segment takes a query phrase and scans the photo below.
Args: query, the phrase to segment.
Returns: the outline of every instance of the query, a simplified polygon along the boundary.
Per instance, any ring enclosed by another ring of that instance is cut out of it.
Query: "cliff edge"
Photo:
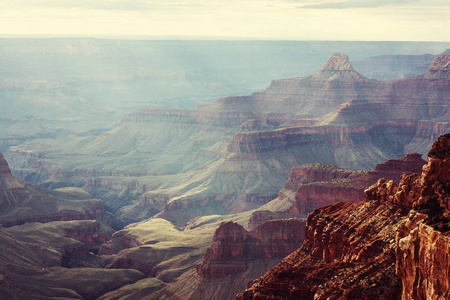
[[[308,216],[303,246],[287,257],[279,264],[259,279],[249,285],[247,290],[237,295],[236,299],[399,299],[449,299],[450,278],[447,272],[450,268],[448,256],[450,249],[450,133],[438,138],[428,153],[428,163],[424,166],[421,174],[405,172],[397,185],[393,180],[380,179],[377,183],[366,189],[364,202],[352,203],[340,202],[317,209]]]

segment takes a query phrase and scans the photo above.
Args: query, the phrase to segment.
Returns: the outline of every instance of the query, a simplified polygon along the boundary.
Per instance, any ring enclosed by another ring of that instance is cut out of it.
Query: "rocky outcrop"
[[[405,197],[412,203],[413,209],[407,219],[402,223],[402,227],[397,236],[397,273],[402,279],[403,287],[402,300],[417,299],[448,299],[450,295],[449,289],[450,285],[450,278],[448,274],[450,263],[448,256],[450,248],[450,205],[450,134],[439,137],[428,154],[428,164],[424,167],[422,175],[415,182],[415,186],[410,187],[414,192]],[[413,189],[418,187],[418,191]]]
[[[436,57],[432,62],[427,73],[424,74],[424,77],[428,79],[449,79],[450,77],[450,55],[441,55],[443,56]]]
[[[395,243],[395,233],[396,223],[404,214],[401,210],[397,210],[379,202],[372,202],[346,203],[340,202],[314,211],[308,217],[305,233],[305,241],[302,247],[287,257],[279,264],[254,283],[244,292],[238,295],[236,299],[353,299],[357,295],[363,299],[398,299],[400,294],[401,280],[395,276],[395,250],[385,246]]]
[[[88,247],[93,248],[97,248],[97,252],[100,246],[108,241],[108,235],[105,229],[103,229],[101,223],[97,222],[92,222],[92,224],[87,224],[83,227],[79,228],[70,228],[66,229],[66,237],[76,240],[81,242]]]
[[[404,145],[409,143],[416,134],[417,120],[393,119],[384,119],[382,120],[373,120],[368,123],[353,122],[344,126],[328,125],[305,127],[290,127],[271,131],[245,132],[235,134],[227,147],[226,159],[231,161],[252,160],[260,160],[268,157],[272,157],[274,152],[279,153],[285,153],[294,157],[300,162],[306,160],[298,154],[303,152],[309,163],[321,162],[354,169],[364,169],[368,166],[373,167],[374,165],[367,164],[367,161],[385,160],[390,157],[383,157],[383,153],[387,151],[393,153],[402,153]],[[354,156],[361,157],[361,160],[355,160]],[[362,156],[362,148],[366,153]]]
[[[297,166],[292,169],[284,188],[279,193],[278,198],[274,201],[293,203],[284,212],[289,216],[305,217],[316,208],[341,201],[354,202],[358,202],[364,195],[364,190],[380,178],[384,178],[385,181],[392,180],[399,182],[402,172],[420,172],[426,161],[422,159],[420,154],[416,153],[409,153],[404,158],[396,159],[391,159],[384,163],[377,165],[373,171],[354,171],[346,169],[341,169],[330,165],[320,164]],[[252,217],[251,221],[255,224],[256,220]]]
[[[110,241],[107,243],[102,244],[99,251],[99,255],[106,255],[117,254],[120,250],[137,247],[141,246],[143,243],[139,241],[136,237],[130,235],[123,231],[119,231],[114,233]]]
[[[5,176],[12,176],[9,166],[7,162],[4,158],[2,153],[0,151],[0,176],[4,177]]]
[[[295,218],[300,219],[295,215],[285,211],[279,211],[261,210],[257,210],[253,212],[252,213],[248,222],[248,228],[251,230],[267,222],[272,220],[287,219]],[[306,219],[303,220],[306,221]]]
[[[355,71],[347,55],[343,55],[339,53],[334,53],[329,59],[322,67],[320,71],[311,76],[314,78],[328,81],[336,80],[347,81],[361,81],[368,80],[367,78]]]
[[[450,278],[447,271],[450,266],[447,257],[450,246],[448,235],[450,231],[450,213],[448,204],[450,199],[450,134],[440,137],[428,154],[428,164],[424,166],[422,174],[404,173],[398,185],[394,181],[381,179],[365,191],[365,201],[356,203],[345,203],[341,202],[315,210],[308,217],[303,246],[286,258],[278,265],[254,283],[244,292],[238,295],[237,299],[352,299],[356,297],[366,299],[448,299],[449,295]]]
[[[214,234],[212,244],[207,250],[201,263],[197,265],[197,273],[204,278],[220,278],[232,274],[243,272],[247,269],[247,264],[255,260],[268,258],[283,257],[297,248],[302,243],[305,223],[303,220],[293,219],[287,219],[283,220],[274,220],[266,222],[262,225],[255,228],[249,232],[240,225],[233,222],[225,222],[221,224]]]

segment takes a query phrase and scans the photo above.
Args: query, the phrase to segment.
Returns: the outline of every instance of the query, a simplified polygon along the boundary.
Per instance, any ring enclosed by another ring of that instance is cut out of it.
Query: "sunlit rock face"
[[[403,286],[402,299],[448,299],[450,295],[450,277],[448,273],[450,266],[448,255],[450,248],[450,164],[450,134],[440,137],[428,153],[428,164],[424,167],[422,175],[415,182],[419,189],[416,193],[409,193],[415,201],[411,201],[414,209],[403,223],[397,237],[397,274],[402,278]]]
[[[448,299],[450,278],[447,272],[450,266],[447,256],[450,245],[448,234],[450,230],[450,212],[448,203],[450,199],[450,133],[439,138],[428,153],[428,163],[424,166],[421,174],[407,172],[403,174],[398,185],[393,181],[381,179],[365,191],[365,201],[356,203],[338,203],[315,210],[308,217],[303,246],[258,280],[244,292],[238,295],[236,299],[352,299],[356,297],[364,299]]]

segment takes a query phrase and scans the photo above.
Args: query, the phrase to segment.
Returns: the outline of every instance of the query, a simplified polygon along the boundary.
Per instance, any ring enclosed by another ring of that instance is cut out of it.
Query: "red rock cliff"
[[[401,174],[406,171],[411,172],[420,172],[423,165],[427,162],[422,159],[420,154],[416,153],[409,153],[404,158],[396,159],[391,159],[384,163],[377,165],[373,171],[355,171],[337,168],[333,166],[322,164],[307,165],[294,167],[290,174],[284,190],[279,193],[279,200],[283,200],[286,195],[292,195],[291,191],[295,193],[292,207],[287,211],[292,215],[302,217],[306,217],[308,213],[319,207],[340,201],[355,202],[360,201],[364,195],[364,190],[380,178],[399,182]]]
[[[406,196],[414,209],[402,224],[397,236],[397,273],[402,279],[403,285],[402,300],[417,299],[450,299],[450,277],[448,271],[450,267],[450,260],[448,256],[450,250],[450,134],[440,137],[428,153],[428,164],[424,167],[422,176],[415,181],[415,186],[419,188],[419,193],[408,193],[411,197]]]
[[[450,212],[449,208],[450,194],[450,134],[440,137],[428,154],[428,164],[424,166],[422,174],[404,173],[398,185],[392,180],[380,180],[366,190],[365,201],[356,203],[338,203],[318,209],[309,215],[305,232],[305,241],[302,247],[293,253],[242,293],[236,299],[404,299],[449,299],[450,276],[447,274],[450,267],[448,256],[450,248]]]
[[[302,244],[305,225],[304,220],[292,219],[286,219],[284,220],[273,220],[265,223],[248,232],[239,224],[232,222],[225,222],[221,224],[214,234],[212,244],[207,250],[202,261],[197,267],[197,273],[204,278],[217,278],[224,277],[229,274],[241,273],[247,269],[247,262],[267,258],[282,257],[296,249]]]

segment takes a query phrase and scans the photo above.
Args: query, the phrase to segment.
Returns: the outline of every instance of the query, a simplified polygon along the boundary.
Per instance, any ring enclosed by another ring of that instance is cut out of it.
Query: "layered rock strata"
[[[253,228],[270,219],[294,217],[306,218],[308,214],[317,208],[340,201],[357,202],[364,196],[364,190],[380,178],[391,180],[398,182],[403,172],[420,172],[426,161],[422,159],[420,154],[416,153],[409,153],[404,158],[396,159],[391,159],[382,164],[378,164],[373,171],[355,171],[347,169],[342,169],[326,164],[311,164],[293,167],[284,187],[279,193],[276,199],[259,210],[253,213],[249,221],[249,227]]]
[[[335,53],[318,72],[309,76],[278,80],[274,80],[268,88],[248,96],[224,97],[211,104],[204,104],[193,110],[140,109],[125,117],[118,127],[102,134],[73,141],[67,141],[67,145],[39,144],[20,145],[9,152],[11,156],[33,156],[35,161],[23,166],[22,176],[34,178],[33,182],[55,187],[70,185],[86,187],[95,198],[102,194],[113,212],[126,205],[134,204],[118,213],[130,222],[142,219],[162,211],[159,215],[181,226],[189,220],[199,215],[236,213],[257,208],[265,203],[282,188],[289,171],[295,165],[320,162],[357,170],[371,169],[377,164],[393,157],[402,157],[408,152],[426,152],[437,136],[448,131],[450,90],[448,77],[450,56],[444,55],[435,58],[425,74],[400,80],[382,81],[368,79],[355,71],[347,56]],[[141,195],[141,204],[135,203]]]
[[[447,273],[449,266],[447,257],[450,241],[447,236],[450,231],[450,212],[448,203],[450,199],[450,134],[440,137],[428,154],[428,164],[424,166],[422,174],[404,173],[398,185],[392,180],[381,179],[365,191],[365,201],[356,203],[345,203],[341,202],[318,209],[309,215],[305,232],[305,241],[302,247],[286,258],[278,265],[254,283],[244,292],[238,295],[237,299],[351,299],[359,298],[368,299],[448,299],[450,278]]]
[[[224,277],[228,275],[243,272],[247,269],[247,264],[254,260],[262,260],[268,258],[282,257],[296,249],[303,241],[305,221],[297,219],[287,219],[283,220],[273,220],[266,222],[250,231],[245,230],[243,226],[233,222],[225,222],[221,224],[214,234],[212,241],[212,245],[207,249],[205,254],[201,263],[197,265],[197,274],[204,278],[213,279]]]

